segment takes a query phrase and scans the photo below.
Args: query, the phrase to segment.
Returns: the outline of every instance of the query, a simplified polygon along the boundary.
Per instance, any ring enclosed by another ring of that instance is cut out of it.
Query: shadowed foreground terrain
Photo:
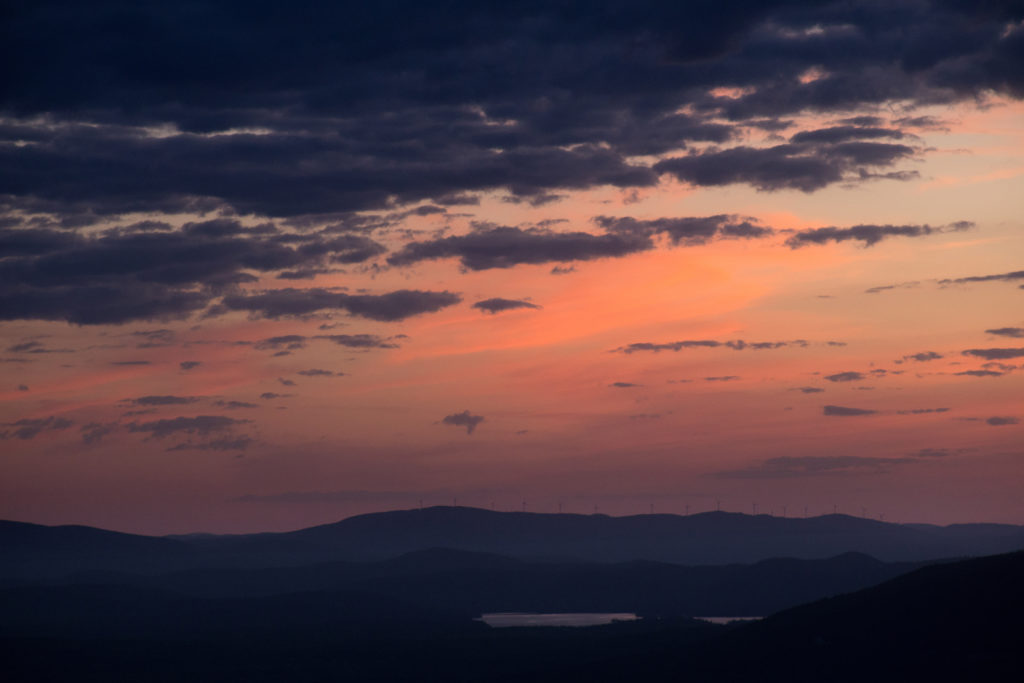
[[[7,681],[680,681],[738,681],[989,680],[1019,664],[1024,606],[1024,552],[953,561],[884,562],[852,551],[827,559],[774,559],[745,564],[689,566],[646,560],[612,562],[542,561],[445,548],[419,550],[387,559],[334,561],[281,566],[277,561],[240,563],[261,555],[230,553],[226,566],[206,566],[224,558],[216,543],[251,543],[246,537],[195,541],[134,537],[91,529],[12,526],[6,528],[6,578],[0,579],[0,652]],[[603,611],[640,613],[642,620],[585,628],[490,628],[474,618],[497,611]],[[760,622],[719,626],[690,618],[702,615],[772,615]],[[62,556],[73,560],[35,579],[25,575],[27,565]],[[185,568],[164,559],[186,557]]]

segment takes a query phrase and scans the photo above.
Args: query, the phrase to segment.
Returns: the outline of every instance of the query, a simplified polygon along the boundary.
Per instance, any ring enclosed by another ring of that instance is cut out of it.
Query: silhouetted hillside
[[[501,512],[461,507],[436,507],[425,509],[359,515],[336,523],[290,532],[231,536],[199,535],[158,538],[118,533],[77,526],[48,527],[14,522],[0,522],[0,578],[68,575],[85,569],[156,573],[196,567],[246,568],[305,565],[333,561],[377,561],[425,550],[443,548],[554,562],[618,562],[645,560],[692,565],[747,563],[778,557],[821,559],[855,551],[886,561],[915,561],[991,554],[1024,548],[1024,527],[1005,525],[900,525],[842,515],[832,515],[804,519],[717,512],[689,515],[642,515],[629,517]]]
[[[467,620],[456,610],[433,610],[380,596],[324,591],[245,599],[200,599],[147,588],[101,587],[35,587],[0,592],[5,618],[0,626],[0,657],[8,680],[65,682],[89,680],[118,681],[357,681],[600,682],[644,681],[744,682],[977,681],[1009,680],[1019,661],[1020,615],[1024,605],[1024,552],[926,567],[871,588],[784,611],[758,623],[721,628],[684,619],[652,619],[581,629],[492,629]]]
[[[306,557],[376,560],[424,549],[440,547],[497,554],[531,560],[564,560],[617,562],[641,559],[687,564],[749,563],[774,557],[825,558],[848,552],[861,552],[886,561],[906,561],[991,554],[1024,548],[1024,528],[1010,525],[960,525],[952,527],[913,527],[842,515],[807,518],[787,518],[719,512],[690,515],[643,515],[624,517],[589,515],[499,512],[463,507],[435,507],[422,510],[395,511],[356,516],[334,523],[288,533],[198,539],[195,544],[238,557],[264,558],[266,562],[283,551]]]
[[[86,570],[115,569],[131,572],[156,572],[182,568],[200,564],[201,550],[179,540],[129,534],[76,525],[62,526],[48,526],[0,520],[0,577],[22,577],[59,576]]]
[[[710,641],[698,651],[682,652],[668,648],[658,652],[647,650],[640,659],[627,658],[593,671],[593,680],[614,680],[627,671],[645,681],[698,680],[754,683],[764,681],[1008,681],[1021,664],[1022,611],[1024,607],[1024,552],[925,567],[868,589],[794,608],[736,629],[722,637]]]
[[[154,576],[104,572],[77,574],[63,580],[51,579],[53,585],[129,586],[154,589],[201,598],[253,598],[312,591],[342,591],[386,597],[431,609],[454,610],[473,616],[488,612],[634,612],[645,616],[762,615],[813,600],[873,585],[920,566],[912,563],[883,563],[858,553],[822,560],[777,559],[749,565],[705,566],[690,567],[646,561],[623,563],[531,563],[492,555],[446,550],[429,550],[374,563],[330,563],[299,567],[255,569],[199,569]]]

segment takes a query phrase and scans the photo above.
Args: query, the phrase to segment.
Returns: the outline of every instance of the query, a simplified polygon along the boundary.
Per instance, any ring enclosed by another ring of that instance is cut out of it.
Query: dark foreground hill
[[[871,588],[794,608],[708,641],[698,652],[690,650],[647,652],[645,658],[628,657],[594,671],[594,680],[615,680],[614,674],[628,671],[645,681],[691,680],[725,682],[810,681],[1003,681],[1019,677],[1024,656],[1022,652],[1024,596],[1024,551],[1010,554],[926,567]]]
[[[830,515],[805,519],[718,512],[689,515],[643,515],[627,517],[499,512],[463,507],[438,507],[361,515],[330,524],[292,532],[228,536],[144,537],[80,527],[49,527],[13,522],[0,522],[0,577],[58,576],[85,570],[118,570],[134,572],[163,572],[199,567],[260,567],[293,566],[334,561],[377,561],[435,547],[501,555],[525,560],[607,562],[646,560],[693,565],[755,562],[776,557],[819,559],[850,552],[863,553],[884,561],[915,561],[994,554],[1024,548],[1024,527],[1005,525],[900,525],[842,515]]]
[[[0,657],[7,680],[30,681],[436,681],[694,681],[701,682],[1006,680],[1020,665],[1021,613],[1024,608],[1024,552],[925,567],[872,588],[787,610],[754,624],[724,628],[685,619],[651,619],[583,629],[491,629],[451,611],[428,609],[399,601],[341,592],[319,592],[244,599],[195,599],[142,588],[32,587],[0,598],[6,616],[0,635]],[[65,611],[65,619],[46,619],[49,610]]]

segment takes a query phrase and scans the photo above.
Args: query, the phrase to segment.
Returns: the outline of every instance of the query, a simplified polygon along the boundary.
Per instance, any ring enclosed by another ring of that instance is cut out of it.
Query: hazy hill
[[[691,567],[647,561],[620,563],[533,563],[463,551],[433,550],[413,553],[390,560],[365,563],[330,563],[298,567],[251,569],[198,569],[153,576],[105,572],[84,573],[48,581],[52,586],[123,586],[207,599],[264,597],[301,592],[344,592],[379,596],[431,609],[456,610],[471,617],[488,612],[520,611],[529,612],[634,612],[646,616],[763,615],[812,600],[873,585],[916,568],[916,563],[884,563],[863,555],[851,553],[824,560],[772,559],[750,565],[702,566]]]
[[[18,577],[59,576],[88,569],[115,569],[131,572],[155,572],[192,566],[200,563],[201,552],[189,544],[170,538],[152,537],[123,533],[76,525],[60,526],[48,526],[0,520],[0,577]]]
[[[718,512],[689,515],[643,515],[627,517],[588,515],[499,512],[463,507],[435,507],[361,515],[330,524],[292,532],[226,536],[205,535],[159,538],[121,534],[83,527],[50,527],[12,522],[0,523],[0,578],[67,574],[84,570],[115,570],[137,572],[159,572],[195,567],[258,567],[293,566],[332,561],[377,561],[432,548],[444,548],[544,561],[618,562],[645,560],[693,565],[747,563],[778,557],[821,559],[855,551],[886,561],[913,561],[992,554],[1024,548],[1024,527],[1005,525],[955,525],[950,527],[900,525],[842,515],[830,515],[805,519]]]
[[[404,510],[356,516],[334,523],[286,533],[195,539],[194,544],[238,557],[267,558],[290,552],[297,556],[371,560],[382,559],[418,550],[440,547],[496,554],[525,559],[615,562],[643,559],[686,564],[748,563],[774,557],[825,558],[848,552],[859,552],[887,561],[909,561],[1000,553],[1024,548],[1024,527],[1005,525],[908,526],[843,515],[797,518],[717,512],[688,515],[642,515],[623,517],[591,515],[500,512],[464,507],[434,507],[421,510]]]

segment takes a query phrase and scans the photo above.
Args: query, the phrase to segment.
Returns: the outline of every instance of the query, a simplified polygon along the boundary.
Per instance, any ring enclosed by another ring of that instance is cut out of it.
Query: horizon
[[[427,4],[393,0],[368,5],[197,0],[186,4],[39,0],[12,8],[0,29],[13,70],[0,105],[0,517],[164,534],[295,529],[422,500],[609,513],[700,510],[823,511],[932,524],[1024,522],[1024,67],[1024,10],[1019,3],[938,0],[669,3],[647,0]]]
[[[925,522],[880,519],[840,512],[827,512],[815,515],[793,515],[785,516],[768,512],[749,513],[741,511],[721,510],[709,510],[686,513],[664,512],[631,513],[614,515],[598,512],[503,510],[465,505],[443,505],[439,504],[417,508],[401,508],[363,512],[345,517],[296,528],[276,530],[260,530],[245,532],[213,532],[198,530],[160,534],[150,534],[119,529],[72,523],[41,524],[36,522],[3,518],[0,521],[49,527],[81,527],[126,534],[158,538],[198,536],[234,536],[289,533],[307,529],[338,524],[354,518],[408,512],[422,512],[434,510],[466,510],[507,515],[564,516],[612,518],[620,519],[648,517],[676,517],[680,518],[713,515],[737,516],[753,518],[762,517],[791,520],[811,520],[838,517],[901,526],[934,526],[942,528],[951,526],[988,525],[1024,527],[1020,525],[994,522],[955,522],[948,524],[937,525]]]

